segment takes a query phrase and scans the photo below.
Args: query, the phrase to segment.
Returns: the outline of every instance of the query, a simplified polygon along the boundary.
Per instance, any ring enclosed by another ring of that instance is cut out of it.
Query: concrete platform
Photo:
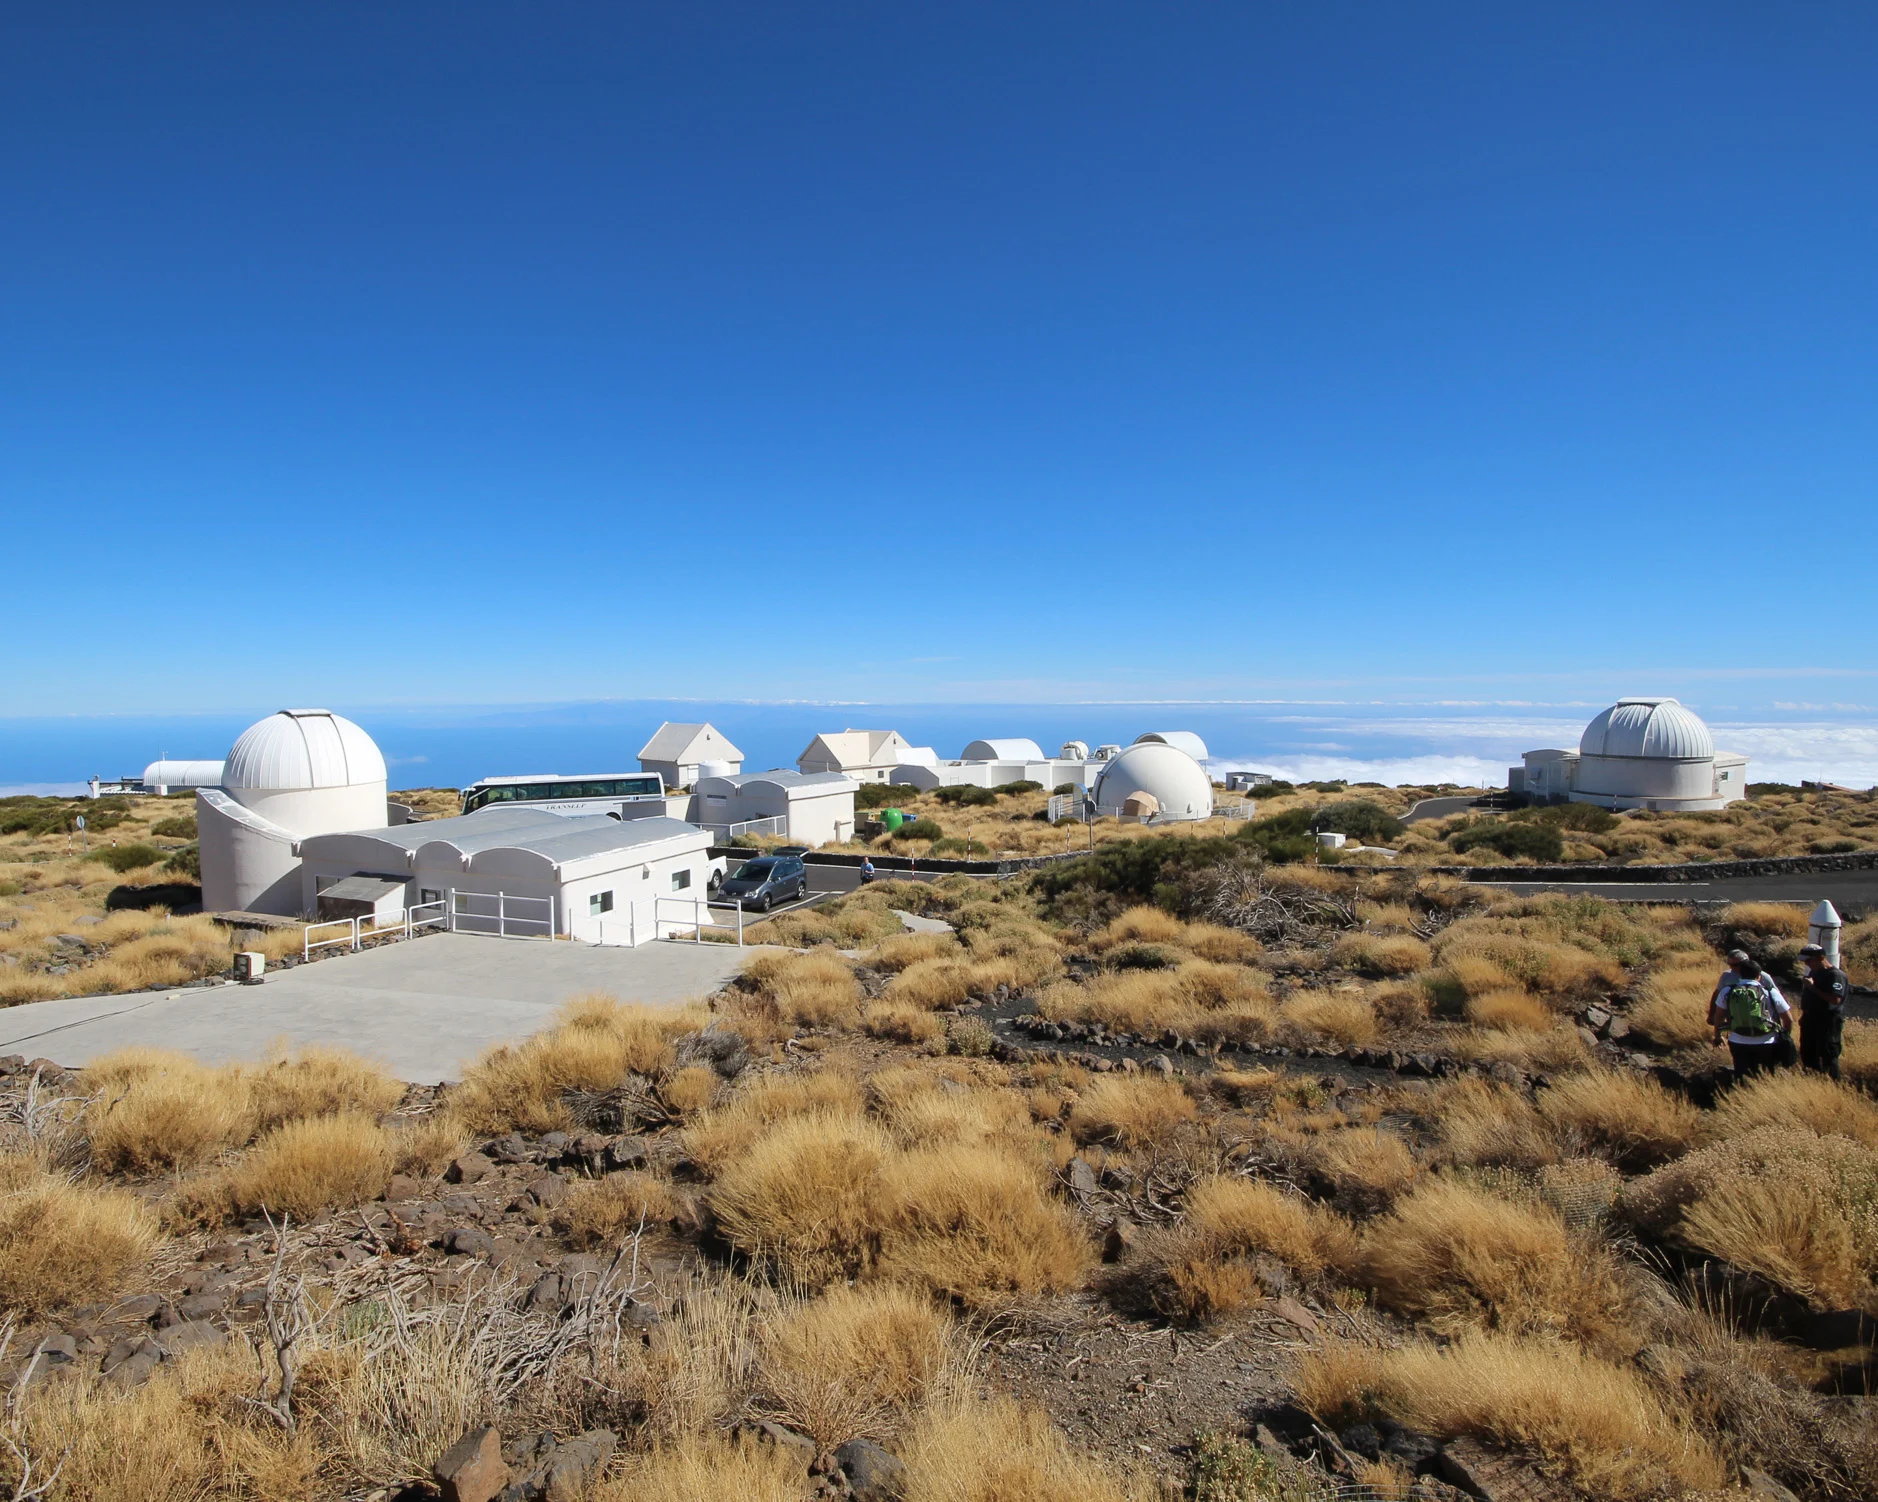
[[[653,943],[633,949],[440,933],[272,973],[261,986],[216,986],[167,992],[53,1000],[0,1009],[0,1052],[45,1057],[72,1068],[130,1044],[175,1049],[212,1063],[262,1059],[276,1043],[339,1046],[378,1062],[405,1081],[431,1083],[459,1078],[465,1065],[492,1044],[515,1041],[545,1026],[560,1003],[580,992],[604,991],[628,1002],[674,1007],[720,988],[759,950],[716,944]]]

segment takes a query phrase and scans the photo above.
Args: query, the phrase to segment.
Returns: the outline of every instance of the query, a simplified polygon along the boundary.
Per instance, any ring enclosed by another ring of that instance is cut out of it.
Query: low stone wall
[[[1746,877],[1878,870],[1878,851],[1862,851],[1843,854],[1734,860],[1656,865],[1625,865],[1587,864],[1544,866],[1444,866],[1427,868],[1433,872],[1472,882],[1517,881],[1595,884],[1614,881],[1675,883]]]

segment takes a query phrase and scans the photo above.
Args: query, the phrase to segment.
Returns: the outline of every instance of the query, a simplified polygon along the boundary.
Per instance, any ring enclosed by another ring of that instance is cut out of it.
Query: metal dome
[[[356,724],[325,709],[281,710],[249,727],[234,743],[227,758],[222,785],[227,788],[276,791],[347,787],[386,782],[386,763],[371,737]]]
[[[1682,760],[1712,759],[1715,755],[1714,741],[1705,723],[1673,698],[1624,698],[1592,720],[1581,737],[1580,754],[1586,756]]]
[[[1130,797],[1143,793],[1153,800],[1153,810],[1170,819],[1205,819],[1212,815],[1213,797],[1209,776],[1194,758],[1183,749],[1162,742],[1136,742],[1105,763],[1093,791],[1099,813],[1121,812]]]
[[[1164,744],[1178,748],[1201,763],[1208,759],[1209,753],[1204,740],[1195,732],[1180,730],[1158,732],[1147,732],[1137,737],[1135,744]]]

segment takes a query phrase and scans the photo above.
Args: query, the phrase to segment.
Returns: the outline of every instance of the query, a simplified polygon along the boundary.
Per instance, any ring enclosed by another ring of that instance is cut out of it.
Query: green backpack
[[[1730,1030],[1745,1037],[1763,1037],[1771,1035],[1775,1030],[1771,997],[1761,985],[1750,982],[1740,982],[1729,988],[1726,998]]]

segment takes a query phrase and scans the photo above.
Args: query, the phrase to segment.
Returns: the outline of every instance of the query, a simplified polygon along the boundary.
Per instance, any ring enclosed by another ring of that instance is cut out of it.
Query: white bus
[[[575,775],[549,774],[484,778],[461,792],[463,814],[499,804],[522,803],[541,810],[569,816],[607,815],[623,820],[664,814],[664,786],[657,773],[579,774]]]

